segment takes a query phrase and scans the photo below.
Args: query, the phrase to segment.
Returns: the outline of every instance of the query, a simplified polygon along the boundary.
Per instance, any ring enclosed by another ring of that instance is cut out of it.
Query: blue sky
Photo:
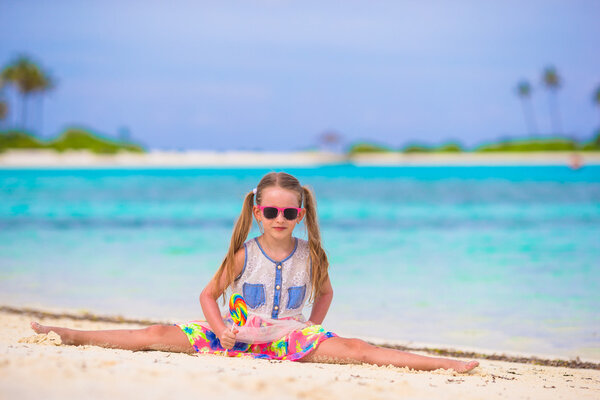
[[[533,84],[533,105],[540,134],[551,133],[548,94],[541,85],[541,71],[550,64],[556,67],[564,82],[557,98],[564,132],[576,138],[589,138],[600,125],[600,112],[590,100],[600,81],[600,1],[455,1],[334,2],[314,1],[209,2],[197,1],[0,1],[0,64],[5,65],[18,54],[29,54],[55,77],[58,85],[43,101],[43,119],[37,101],[30,103],[31,126],[49,138],[70,125],[86,126],[112,137],[124,129],[149,148],[180,149],[296,150],[314,146],[320,133],[335,129],[350,143],[365,140],[396,147],[412,142],[436,144],[456,140],[468,146],[505,137],[525,136],[527,131],[520,102],[514,88],[524,78]],[[13,92],[4,90],[15,111],[21,109]],[[9,121],[18,121],[18,113],[12,113]]]

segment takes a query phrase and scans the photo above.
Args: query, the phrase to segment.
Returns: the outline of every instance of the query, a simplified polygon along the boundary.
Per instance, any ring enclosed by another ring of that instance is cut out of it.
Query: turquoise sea
[[[324,246],[330,258],[334,298],[325,326],[343,335],[365,336],[399,341],[600,360],[600,167],[586,167],[576,171],[563,167],[361,167],[345,166],[286,169],[316,191]],[[197,296],[223,259],[243,197],[267,170],[260,169],[46,170],[0,170],[0,305],[80,309],[97,313],[179,320],[203,318]],[[297,236],[306,237],[305,229],[298,229]]]

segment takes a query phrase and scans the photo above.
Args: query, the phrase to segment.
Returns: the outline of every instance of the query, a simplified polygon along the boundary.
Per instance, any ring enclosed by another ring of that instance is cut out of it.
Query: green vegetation
[[[9,149],[40,149],[45,147],[43,143],[33,136],[26,133],[21,132],[17,131],[11,131],[4,133],[0,134],[0,153]]]
[[[36,94],[42,95],[52,89],[54,85],[52,78],[38,65],[29,58],[25,56],[20,56],[3,68],[0,74],[0,89],[7,84],[14,85],[22,97],[21,123],[23,128],[27,126],[27,99]],[[0,116],[0,120],[4,119],[6,115]]]
[[[4,132],[0,132],[0,153],[9,149],[50,149],[61,152],[68,150],[85,150],[101,154],[114,154],[120,151],[136,152],[141,153],[145,150],[137,145],[130,143],[128,134],[120,140],[116,140],[79,128],[69,128],[54,139],[47,141],[41,140],[33,134],[23,131],[27,125],[27,100],[35,95],[38,99],[40,122],[41,124],[41,97],[55,86],[54,79],[41,67],[30,58],[26,56],[19,56],[3,67],[0,73],[0,123],[8,117],[9,106],[4,98],[3,89],[11,85],[21,96],[21,120],[20,129],[10,129]]]
[[[49,142],[47,147],[58,151],[73,150],[88,150],[96,153],[113,154],[121,150],[133,152],[143,152],[142,147],[128,143],[122,143],[107,139],[81,129],[70,129],[61,134],[58,138]]]
[[[401,151],[404,153],[459,153],[463,151],[462,147],[456,143],[448,143],[437,147],[417,144],[413,144],[405,146]]]
[[[410,144],[398,151],[405,153],[427,153],[431,154],[442,153],[483,152],[541,152],[564,151],[600,151],[600,130],[591,141],[581,143],[567,138],[554,137],[548,138],[523,138],[489,143],[481,145],[471,150],[465,150],[459,143],[448,143],[437,146],[433,146],[421,144]],[[348,154],[392,152],[388,148],[378,145],[362,142],[351,147]]]
[[[562,80],[557,71],[555,67],[551,66],[547,66],[543,72],[542,81],[548,90],[550,95],[550,111],[553,129],[553,133],[558,134],[563,134],[561,123],[558,106],[558,102],[557,97],[558,90],[561,86]]]
[[[402,152],[407,153],[429,153],[432,151],[430,147],[419,145],[407,145],[402,151]]]
[[[69,150],[85,150],[101,154],[114,154],[120,151],[137,152],[145,152],[141,146],[130,143],[128,130],[119,136],[120,140],[108,138],[81,128],[69,128],[54,139],[45,141],[24,130],[27,125],[27,103],[30,98],[38,99],[40,126],[42,113],[42,96],[55,87],[55,79],[28,56],[19,56],[0,69],[0,129],[6,129],[9,112],[16,115],[14,105],[7,102],[4,89],[11,86],[18,92],[21,98],[20,129],[10,129],[0,132],[0,153],[10,149],[50,149],[61,152]],[[405,153],[419,153],[504,152],[569,151],[600,151],[600,129],[596,131],[594,138],[585,142],[580,142],[559,136],[563,133],[558,105],[558,92],[563,84],[562,78],[555,67],[549,66],[543,70],[540,83],[548,90],[552,127],[555,137],[539,137],[532,101],[533,85],[527,80],[521,80],[517,85],[515,91],[522,103],[524,115],[530,138],[525,138],[506,140],[484,144],[468,151],[457,143],[447,143],[439,145],[431,145],[420,143],[411,143],[398,150],[380,144],[361,142],[352,145],[348,151],[349,155],[359,154],[400,152]],[[322,147],[333,149],[342,147],[342,136],[336,131],[323,132],[318,141]],[[592,94],[592,103],[600,109],[600,84]]]
[[[564,137],[558,105],[558,93],[563,83],[562,77],[554,66],[548,66],[542,71],[540,83],[547,90],[549,97],[549,109],[553,136],[542,137],[538,135],[538,129],[532,102],[532,94],[534,89],[530,81],[523,79],[516,86],[515,91],[522,104],[524,118],[530,137],[496,141],[484,144],[469,150],[464,149],[459,143],[449,143],[438,145],[433,145],[421,143],[410,143],[397,151],[408,154],[415,153],[425,153],[430,154],[472,152],[480,153],[499,152],[542,152],[565,151],[600,151],[600,129],[597,130],[593,139],[588,141],[579,141]],[[395,151],[383,145],[366,142],[353,144],[348,151],[349,155],[369,153],[382,153]],[[592,103],[600,109],[600,84],[592,93]]]
[[[463,151],[460,145],[456,143],[449,143],[436,147],[418,144],[413,144],[405,146],[401,151],[405,153],[455,153]],[[387,147],[377,144],[362,142],[351,146],[348,152],[349,154],[382,153],[390,153],[396,151]]]
[[[581,148],[582,151],[600,151],[600,128],[594,138],[594,139],[589,142],[583,144]]]
[[[435,152],[446,153],[459,153],[463,151],[462,147],[459,144],[455,143],[450,143],[441,146],[434,150]]]
[[[392,151],[388,148],[377,144],[361,142],[356,144],[352,145],[349,150],[349,154],[377,153],[386,153]]]
[[[86,150],[100,154],[114,154],[120,151],[143,153],[144,149],[141,146],[130,143],[116,141],[90,132],[79,128],[70,128],[61,134],[56,138],[46,142],[38,139],[34,135],[18,131],[11,131],[0,133],[0,152],[12,149],[49,149],[61,152],[68,150]]]
[[[8,106],[7,102],[1,99],[0,100],[0,121],[4,121],[8,115]]]
[[[476,148],[474,152],[524,152],[547,151],[573,151],[578,149],[579,147],[578,143],[570,139],[558,138],[551,138],[549,139],[520,139],[482,145]]]

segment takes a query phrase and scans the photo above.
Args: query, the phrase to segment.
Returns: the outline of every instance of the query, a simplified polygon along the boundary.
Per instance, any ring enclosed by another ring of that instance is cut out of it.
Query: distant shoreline
[[[568,166],[576,169],[583,166],[600,165],[600,152],[533,152],[453,153],[437,153],[433,154],[421,153],[368,153],[351,155],[323,152],[285,152],[201,151],[151,151],[147,153],[136,153],[124,152],[108,155],[97,154],[86,151],[66,151],[61,153],[51,150],[11,150],[0,154],[0,169],[37,168],[219,168],[245,167],[250,168],[275,167],[303,167],[332,166],[344,164],[350,164],[358,166]]]

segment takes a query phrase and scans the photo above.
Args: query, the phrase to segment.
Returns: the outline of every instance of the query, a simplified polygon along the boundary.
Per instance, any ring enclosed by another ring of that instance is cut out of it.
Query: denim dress
[[[243,269],[232,285],[233,292],[242,294],[248,306],[248,312],[266,319],[276,319],[301,316],[303,308],[310,294],[311,282],[310,278],[311,268],[309,246],[306,240],[295,238],[295,246],[291,253],[285,258],[281,260],[273,260],[264,251],[255,237],[244,244],[245,254],[245,260]]]
[[[221,355],[231,357],[249,357],[265,359],[297,361],[314,351],[322,342],[338,335],[325,330],[321,325],[306,325],[302,310],[310,293],[310,278],[311,268],[308,241],[296,238],[293,251],[283,260],[274,260],[268,257],[255,238],[244,244],[245,258],[243,270],[232,285],[232,292],[242,294],[248,306],[248,318],[245,325],[241,327],[234,347],[226,351],[221,345],[218,337],[211,331],[208,322],[203,320],[196,320],[174,325],[179,326],[188,338],[195,351],[199,353]],[[280,336],[262,340],[242,340],[243,330],[250,333],[259,332],[258,336],[270,336],[273,332],[277,333],[281,327],[283,329]],[[226,314],[223,318],[227,326],[232,324],[231,317]]]

